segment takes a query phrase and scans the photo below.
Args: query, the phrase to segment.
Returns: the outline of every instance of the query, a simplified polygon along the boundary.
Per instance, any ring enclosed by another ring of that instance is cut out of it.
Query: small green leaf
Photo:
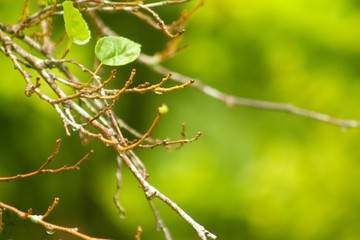
[[[74,8],[74,7],[71,1],[66,1],[62,3],[62,4],[64,12],[63,18],[64,16],[65,27],[67,34],[70,39],[74,41],[74,43],[81,45],[86,44],[90,39],[90,32],[86,23],[78,9]]]
[[[122,37],[107,36],[100,39],[96,44],[95,49],[95,53],[97,57],[102,63],[106,65],[115,66],[124,65],[133,61],[137,59],[140,54],[140,49],[141,45],[130,40],[126,38]]]

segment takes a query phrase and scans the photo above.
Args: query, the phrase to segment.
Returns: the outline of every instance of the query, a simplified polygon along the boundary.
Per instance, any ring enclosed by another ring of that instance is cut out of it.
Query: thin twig
[[[157,222],[158,230],[158,231],[162,230],[166,239],[167,240],[172,240],[171,234],[170,233],[168,229],[164,223],[161,217],[159,212],[156,207],[153,201],[154,200],[149,200],[149,203],[151,207]]]
[[[170,150],[175,149],[179,149],[186,143],[190,143],[197,140],[201,135],[201,132],[197,132],[199,133],[194,137],[190,139],[183,139],[172,141],[164,140],[155,144],[149,145],[141,145],[138,147],[143,148],[151,148],[151,149],[155,147],[162,146],[168,147],[166,148]],[[172,145],[176,145],[174,144],[179,144],[179,146],[170,146]]]
[[[154,129],[159,123],[161,119],[162,118],[166,115],[162,113],[161,113],[158,107],[157,115],[152,124],[148,130],[144,135],[143,137],[138,140],[134,143],[132,144],[121,148],[123,152],[126,151],[133,149],[140,145],[142,142],[146,140]]]
[[[157,21],[160,27],[163,31],[167,37],[168,36],[170,38],[175,38],[181,36],[185,31],[186,30],[182,30],[178,32],[178,33],[174,35],[169,32],[167,28],[167,27],[164,22],[155,11],[154,11],[145,5],[138,3],[138,6],[143,9],[150,13]]]
[[[63,122],[65,130],[70,134],[68,127],[71,127],[82,135],[91,138],[97,138],[106,145],[111,145],[138,180],[147,197],[150,201],[153,197],[157,197],[167,204],[172,208],[194,227],[201,239],[208,237],[214,238],[215,236],[207,231],[200,225],[196,222],[173,202],[147,183],[146,179],[148,176],[145,167],[139,158],[133,153],[132,149],[136,148],[145,141],[150,139],[149,135],[164,115],[164,111],[159,110],[155,119],[146,133],[137,140],[133,141],[129,141],[123,138],[118,125],[118,119],[113,111],[113,106],[122,92],[132,92],[143,93],[147,91],[152,91],[167,92],[174,89],[183,88],[192,82],[190,81],[181,85],[170,88],[160,88],[170,78],[170,74],[164,74],[167,75],[160,83],[149,86],[146,84],[140,84],[137,88],[127,89],[132,82],[132,78],[127,81],[124,87],[109,99],[104,98],[107,93],[104,88],[106,84],[98,82],[98,84],[90,85],[90,82],[83,85],[76,78],[64,65],[62,60],[58,61],[51,55],[50,50],[44,50],[43,46],[26,36],[22,33],[16,34],[19,39],[45,56],[46,60],[41,59],[32,55],[10,39],[3,31],[12,34],[15,32],[14,27],[0,24],[0,42],[3,46],[1,50],[6,51],[7,48],[9,55],[15,52],[19,57],[13,55],[14,59],[14,65],[17,65],[17,59],[22,58],[39,74],[54,92],[61,101],[57,101],[48,97],[35,87],[33,91],[42,99],[51,104],[59,115]],[[79,82],[80,86],[80,92],[84,91],[78,96],[81,101],[87,103],[88,109],[82,107],[74,102],[72,98],[54,81],[60,79],[57,75],[50,71],[52,67],[57,68],[66,75],[69,80],[61,80],[63,83],[76,89]],[[27,18],[26,22],[36,24],[51,15],[62,14],[61,12],[55,12],[54,9],[62,6],[59,4],[55,4],[46,9],[41,10],[37,13]],[[170,37],[180,36],[180,33],[172,35],[168,32],[165,25],[157,14],[148,7],[155,7],[155,5],[151,6],[142,5],[137,2],[131,7],[127,6],[121,10],[132,11],[141,8],[153,15],[161,28]],[[90,4],[94,10],[121,9],[111,7],[105,8],[97,4],[99,1],[88,1],[78,0],[77,4]],[[50,172],[63,171],[67,166],[54,170],[45,168],[56,155],[56,150],[51,158],[36,171],[37,174],[48,171]],[[32,219],[41,224],[42,219],[32,214],[29,210],[24,216]],[[95,130],[87,130],[82,122],[88,122],[93,126]],[[162,1],[162,5],[178,3],[186,1]],[[55,227],[48,224],[46,229],[52,229]],[[184,138],[176,143],[182,144],[186,139]],[[113,104],[109,105],[106,100],[113,100]],[[92,9],[85,6],[85,10],[89,11]],[[80,65],[73,62],[72,63],[83,69]],[[81,161],[74,165],[76,169]],[[90,95],[93,93],[98,93],[101,95]],[[91,75],[92,71],[86,71]],[[78,232],[76,228],[74,235]],[[97,100],[97,96],[102,97]],[[80,118],[80,123],[76,121]],[[98,2],[92,5],[90,3]],[[29,84],[30,77],[27,80]],[[95,113],[95,117],[91,116]]]
[[[57,196],[54,200],[53,204],[50,206],[49,207],[45,214],[43,216],[42,214],[42,219],[46,218],[52,211],[59,202],[59,198]]]
[[[25,15],[28,10],[28,8],[30,0],[25,0],[24,3],[24,5],[21,11],[21,14],[19,20],[18,18],[18,22],[24,21],[23,20],[23,19]]]
[[[82,239],[89,240],[106,240],[104,239],[98,238],[94,238],[79,232],[78,233],[78,228],[69,228],[57,225],[47,222],[43,220],[43,216],[39,215],[33,215],[28,212],[25,212],[21,211],[14,207],[6,204],[2,202],[0,202],[0,209],[5,209],[17,215],[19,218],[24,219],[30,220],[34,223],[41,225],[48,231],[59,231],[66,232]]]
[[[45,168],[54,158],[57,154],[60,146],[61,139],[56,140],[56,146],[53,153],[43,165],[37,170],[30,173],[24,174],[19,174],[15,176],[7,177],[0,177],[0,181],[8,181],[17,179],[26,178],[45,173],[58,173],[64,171],[75,170],[79,170],[80,168],[79,167],[81,163],[88,159],[89,159],[93,152],[93,150],[92,150],[88,153],[81,159],[75,164],[71,166],[66,165],[57,169],[45,169]]]
[[[126,155],[121,153],[122,152],[120,146],[114,145],[115,150],[119,153],[119,155],[124,161],[124,162],[137,179],[139,182],[144,192],[146,197],[150,200],[154,198],[158,198],[173,209],[177,213],[196,230],[200,239],[205,240],[209,237],[212,239],[216,239],[216,236],[207,230],[193,219],[183,210],[176,204],[171,200],[149,184],[137,169],[132,163],[130,159]]]
[[[242,98],[226,94],[216,89],[204,84],[198,79],[194,79],[195,82],[191,85],[206,94],[225,103],[229,106],[237,105],[268,110],[279,111],[301,116],[320,121],[335,125],[344,128],[360,128],[360,121],[352,120],[345,120],[337,118],[324,114],[302,108],[286,103],[279,103]],[[172,72],[173,76],[169,79],[171,79],[184,84],[193,78],[188,77],[170,70],[157,63],[154,63],[153,58],[150,57],[142,53],[138,60],[151,68],[158,73],[163,74],[168,72]]]
[[[117,158],[117,162],[118,164],[116,172],[117,183],[116,190],[114,197],[114,202],[119,211],[119,216],[120,218],[124,218],[125,216],[125,211],[123,207],[121,205],[118,199],[119,197],[120,190],[122,185],[122,176],[121,172],[122,166],[122,160],[118,155]]]
[[[135,240],[141,240],[141,235],[143,230],[141,226],[138,226],[136,235],[135,236]]]

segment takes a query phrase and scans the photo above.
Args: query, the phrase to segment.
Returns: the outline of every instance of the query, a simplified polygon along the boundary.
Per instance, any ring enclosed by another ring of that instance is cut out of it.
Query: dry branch
[[[186,139],[184,131],[182,139],[175,141],[163,141],[150,138],[150,134],[166,112],[164,106],[158,109],[156,117],[146,133],[142,135],[125,123],[113,112],[113,108],[122,93],[140,93],[152,92],[165,93],[184,88],[194,82],[191,80],[179,85],[167,88],[161,86],[171,77],[171,73],[166,73],[164,78],[158,83],[152,85],[146,82],[130,89],[135,73],[134,69],[122,89],[106,89],[108,83],[116,78],[115,71],[102,83],[96,71],[92,71],[73,59],[58,59],[52,55],[57,43],[50,42],[51,28],[48,24],[48,18],[63,14],[61,5],[56,2],[51,6],[47,7],[30,16],[22,16],[18,23],[13,26],[0,23],[0,35],[1,51],[11,59],[16,69],[20,72],[26,83],[26,95],[30,96],[35,93],[41,99],[49,103],[58,114],[63,123],[66,134],[70,135],[70,129],[77,131],[82,139],[97,139],[107,146],[112,146],[118,155],[118,165],[117,178],[118,182],[114,199],[120,213],[124,212],[118,200],[119,191],[121,186],[121,165],[123,161],[139,182],[147,198],[150,202],[158,223],[167,239],[171,239],[169,232],[152,202],[153,197],[158,198],[174,210],[196,230],[201,239],[216,238],[216,236],[208,231],[194,220],[166,196],[158,191],[145,180],[148,176],[144,165],[133,151],[145,142],[152,143],[151,147],[179,144],[179,146],[197,139],[201,134],[196,135],[193,139]],[[183,31],[173,35],[168,31],[167,27],[159,16],[152,8],[174,4],[180,4],[188,1],[162,1],[145,5],[138,2],[118,2],[95,0],[79,0],[75,2],[81,11],[89,13],[94,22],[101,23],[96,16],[95,11],[127,11],[131,12],[143,10],[157,21],[160,28],[168,37],[173,38],[181,35]],[[56,199],[45,215],[41,216],[32,215],[30,210],[26,213],[8,205],[1,203],[0,208],[8,209],[23,219],[30,219],[44,226],[48,229],[54,229],[68,232],[76,236],[86,239],[94,239],[78,232],[76,228],[67,228],[44,222],[43,218],[47,216],[59,201]],[[77,169],[80,163],[91,155],[87,155],[75,165],[70,167],[66,166],[58,169],[44,169],[56,155],[60,146],[58,142],[53,154],[38,170],[31,173],[18,175],[13,179],[28,177],[47,172],[53,173],[68,170]],[[25,69],[30,68],[36,71],[41,78],[53,91],[58,96],[54,99],[49,97],[40,90],[40,77],[36,79],[34,84],[31,76]],[[90,79],[85,84],[78,80],[76,76],[69,71],[65,64],[73,64],[89,75]],[[23,34],[23,29],[29,29],[41,23],[42,25],[43,33],[34,33],[36,40]],[[43,57],[37,57],[24,50],[23,45],[27,45],[43,55]],[[123,129],[137,137],[131,140],[123,138]],[[75,94],[66,94],[63,87],[71,88]],[[80,106],[73,100],[78,99],[87,107]],[[21,43],[15,43],[11,37],[17,37]],[[65,78],[53,70],[56,69],[65,75]],[[23,12],[26,12],[27,4],[25,3]],[[9,177],[4,180],[11,180],[13,177]],[[139,239],[141,231],[137,232]],[[64,84],[61,88],[58,83]],[[89,125],[93,127],[90,131]]]
[[[228,105],[237,105],[285,112],[325,122],[343,127],[360,127],[360,122],[352,120],[342,120],[323,114],[304,109],[288,104],[260,101],[232,96],[183,75],[167,69],[160,64],[161,60],[171,56],[178,51],[177,45],[178,41],[171,42],[163,53],[153,56],[141,55],[139,61],[166,77],[156,84],[143,83],[135,87],[131,87],[136,70],[132,71],[129,78],[121,89],[107,89],[108,83],[116,79],[115,70],[102,82],[96,71],[91,70],[74,59],[58,59],[52,55],[57,43],[52,43],[50,37],[52,28],[48,25],[48,18],[63,14],[61,4],[56,4],[42,9],[30,16],[26,16],[28,1],[25,1],[18,24],[12,26],[0,22],[0,50],[13,62],[14,66],[20,73],[26,84],[25,92],[28,97],[34,94],[51,105],[58,114],[63,123],[66,134],[70,135],[70,129],[77,130],[83,142],[93,139],[99,139],[104,145],[112,147],[118,155],[117,182],[114,201],[122,217],[125,211],[118,200],[121,183],[121,174],[122,162],[126,165],[138,181],[150,204],[159,227],[164,233],[166,239],[172,239],[170,234],[154,204],[152,199],[157,198],[170,207],[195,229],[200,239],[215,238],[217,237],[207,230],[170,199],[147,182],[148,174],[143,163],[136,155],[133,150],[137,148],[149,148],[164,146],[169,149],[180,148],[186,143],[193,142],[199,138],[200,132],[191,139],[186,138],[185,126],[183,126],[182,139],[173,141],[153,139],[149,136],[165,114],[159,110],[152,124],[144,135],[132,128],[114,113],[113,109],[122,94],[129,93],[141,94],[148,92],[166,93],[191,85],[208,95],[224,102]],[[166,36],[173,38],[179,37],[184,31],[182,29],[189,18],[203,3],[202,1],[188,14],[183,13],[180,18],[168,27],[154,9],[157,7],[184,3],[188,1],[162,1],[146,4],[138,2],[117,2],[102,0],[77,0],[76,4],[82,12],[86,12],[94,24],[98,29],[99,35],[117,35],[101,21],[96,12],[113,12],[123,11],[132,13],[144,20],[154,27],[163,31]],[[48,228],[67,232],[84,239],[95,239],[78,232],[76,228],[67,228],[44,222],[43,218],[47,216],[59,201],[55,200],[53,204],[43,216],[32,215],[30,210],[26,213],[0,202],[0,208],[7,209],[24,219],[29,219]],[[4,178],[0,178],[1,181],[5,181],[33,176],[43,173],[54,173],[69,170],[77,169],[82,162],[90,156],[91,152],[72,167],[65,166],[58,169],[49,169],[45,168],[57,154],[60,142],[59,141],[51,157],[37,170],[31,173]],[[66,64],[73,64],[89,75],[88,81],[84,83],[68,70]],[[43,34],[36,34],[36,40],[24,34],[23,30],[42,23]],[[53,99],[43,93],[40,89],[40,80],[51,88],[57,97]],[[163,84],[171,78],[181,84],[164,89]],[[42,54],[41,58],[33,55],[24,49],[24,44]],[[33,79],[27,68],[35,70],[41,78]],[[132,135],[134,139],[125,139],[122,131],[126,131]],[[66,94],[65,87],[73,90],[74,94]],[[140,227],[136,236],[140,240],[141,232]],[[18,38],[21,43],[14,43],[13,37]],[[85,107],[76,103],[77,98]],[[180,31],[172,35],[170,31]],[[0,217],[0,232],[2,227]]]
[[[80,168],[80,164],[86,160],[89,159],[93,152],[93,149],[75,164],[71,166],[63,165],[65,166],[55,169],[45,169],[46,166],[50,164],[50,163],[55,157],[58,153],[60,146],[61,139],[56,140],[56,146],[53,153],[43,165],[37,170],[30,173],[22,174],[17,174],[16,176],[6,177],[0,177],[0,181],[8,181],[17,179],[26,178],[38,175],[45,173],[57,173],[65,171],[74,170],[79,170]]]
[[[30,209],[26,212],[21,211],[14,207],[1,202],[0,203],[0,210],[5,209],[17,215],[18,217],[22,219],[26,219],[32,221],[32,222],[43,226],[46,230],[47,231],[59,231],[66,232],[72,235],[80,238],[86,240],[105,240],[107,239],[95,238],[94,238],[79,232],[77,228],[72,228],[64,227],[44,221],[43,219],[45,215],[35,215],[31,214],[32,210]],[[49,209],[51,208],[50,212],[54,206],[54,203]],[[53,202],[55,203],[59,201],[58,199]],[[0,215],[1,217],[1,213],[0,211]],[[47,214],[49,211],[48,209]]]
[[[288,103],[280,103],[265,101],[256,100],[245,98],[238,97],[234,96],[224,93],[217,89],[211,87],[203,83],[198,79],[191,78],[182,74],[172,71],[159,64],[158,58],[145,55],[146,54],[141,54],[139,60],[141,62],[148,66],[158,73],[163,74],[170,71],[172,72],[172,76],[170,79],[178,82],[184,84],[191,80],[195,81],[192,86],[209,96],[219,100],[225,103],[229,106],[237,105],[242,106],[261,109],[268,110],[284,112],[320,121],[334,125],[344,128],[360,128],[360,121],[352,120],[346,120],[337,118],[321,113],[313,111],[298,107]]]

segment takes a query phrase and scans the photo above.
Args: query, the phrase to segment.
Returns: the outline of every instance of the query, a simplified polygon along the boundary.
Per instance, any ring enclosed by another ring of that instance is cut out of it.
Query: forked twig
[[[158,109],[156,117],[147,132],[134,140],[127,140],[121,133],[120,119],[115,115],[113,108],[121,94],[129,92],[139,93],[152,92],[164,93],[174,90],[184,88],[194,82],[190,80],[174,87],[164,88],[163,85],[172,75],[166,72],[166,77],[156,84],[143,83],[134,88],[130,88],[135,71],[134,70],[122,89],[118,90],[109,90],[105,89],[108,83],[116,77],[114,71],[108,79],[101,83],[94,72],[73,60],[58,60],[51,53],[55,50],[51,48],[44,49],[42,45],[19,31],[24,27],[29,28],[38,24],[50,16],[62,15],[62,12],[56,10],[62,6],[56,3],[51,6],[45,8],[21,21],[18,28],[0,23],[0,50],[10,57],[15,67],[19,70],[26,82],[29,96],[34,93],[41,99],[49,103],[59,115],[63,122],[66,133],[70,135],[70,128],[89,138],[96,138],[106,145],[112,146],[118,154],[117,189],[114,199],[119,208],[120,212],[123,211],[118,201],[119,190],[121,186],[121,180],[120,163],[124,162],[139,182],[151,205],[154,197],[158,198],[174,210],[195,229],[201,239],[217,238],[194,220],[172,201],[149,184],[146,180],[148,176],[144,165],[138,157],[131,151],[147,141],[158,145],[159,141],[149,138],[150,135],[167,111]],[[145,4],[131,2],[124,4],[108,1],[77,0],[77,6],[88,12],[100,10],[109,11],[115,10],[134,11],[143,10],[152,15],[160,27],[168,37],[172,38],[182,35],[182,30],[173,36],[168,30],[164,23],[156,12],[149,8],[171,4],[179,4],[187,1],[161,1],[157,3]],[[43,216],[33,215],[31,209],[26,213],[6,204],[0,203],[0,208],[5,208],[24,219],[29,219],[44,226],[48,230],[56,230],[68,232],[84,239],[94,239],[78,232],[77,228],[66,228],[52,224],[43,221],[58,203],[58,199],[56,199]],[[59,140],[53,153],[39,169],[31,173],[6,178],[2,181],[33,176],[42,173],[54,173],[69,170],[78,169],[81,162],[88,158],[92,151],[72,167],[65,166],[58,169],[45,169],[57,154],[60,146]],[[56,95],[55,100],[48,96],[39,89],[39,79],[36,79],[36,84],[32,83],[32,76],[26,72],[21,64],[34,70]],[[73,64],[91,76],[89,82],[81,83],[64,64],[66,62]],[[33,55],[6,35],[10,34],[20,39],[21,43],[26,44],[31,48],[42,54],[45,59]],[[182,140],[161,142],[166,145],[177,144],[181,147],[184,143],[196,140],[201,134],[196,135],[193,139],[186,139],[184,129]],[[163,223],[157,210],[152,206],[158,224],[163,231],[167,239],[171,239],[169,232]],[[70,95],[58,85],[59,81],[76,92]],[[57,72],[52,71],[52,67],[65,74],[65,77],[59,77]],[[78,97],[86,106],[85,108],[73,100]],[[134,133],[132,129],[123,125],[129,132]],[[54,46],[51,39],[47,39],[50,45]],[[141,230],[138,230],[138,239],[141,235]],[[44,32],[44,36],[50,33]]]
[[[35,215],[31,214],[32,210],[30,209],[26,212],[21,211],[14,207],[6,204],[2,202],[0,202],[0,210],[5,209],[17,215],[19,218],[24,219],[30,220],[34,223],[41,225],[48,231],[59,231],[66,232],[70,234],[85,240],[105,240],[107,239],[95,238],[94,238],[79,232],[77,228],[70,228],[64,227],[47,222],[43,220],[44,216],[40,215]],[[53,206],[49,207],[50,211],[53,209],[54,205],[53,203]],[[55,199],[54,203],[57,200]]]
[[[175,38],[181,36],[185,31],[184,29],[180,31],[174,35],[169,32],[166,25],[165,25],[164,21],[160,18],[158,14],[147,6],[142,4],[138,3],[138,6],[143,9],[150,13],[157,21],[159,25],[160,28],[162,29],[166,36],[168,36],[170,38]]]
[[[15,176],[7,177],[0,177],[0,181],[8,181],[17,179],[26,178],[45,173],[58,173],[64,171],[75,170],[79,170],[80,168],[80,164],[86,160],[89,159],[93,152],[93,150],[92,150],[88,153],[81,159],[75,164],[71,166],[66,165],[57,169],[45,169],[45,168],[55,157],[58,153],[60,146],[61,139],[56,140],[56,146],[53,152],[53,153],[43,165],[37,170],[29,173],[23,174],[19,174]]]

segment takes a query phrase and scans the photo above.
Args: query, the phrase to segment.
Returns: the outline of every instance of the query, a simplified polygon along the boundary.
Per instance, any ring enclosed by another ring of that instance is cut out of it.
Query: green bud
[[[158,108],[158,112],[160,115],[164,115],[168,112],[168,108],[167,105],[164,104]]]

